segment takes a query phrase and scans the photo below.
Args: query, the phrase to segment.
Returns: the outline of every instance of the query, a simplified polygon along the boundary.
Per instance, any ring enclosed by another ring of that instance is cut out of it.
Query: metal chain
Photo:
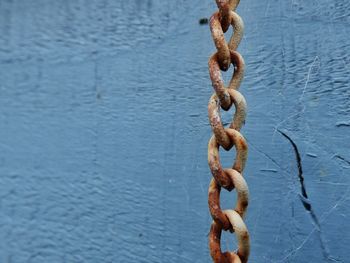
[[[246,102],[243,96],[238,90],[244,75],[244,61],[242,57],[236,50],[242,38],[244,25],[242,20],[238,14],[234,11],[239,3],[239,0],[216,0],[219,11],[215,12],[210,19],[210,29],[217,51],[210,58],[208,63],[210,76],[215,93],[211,97],[209,101],[208,110],[209,119],[213,133],[208,145],[208,163],[213,177],[210,184],[208,194],[208,200],[209,208],[213,221],[210,231],[209,238],[210,253],[214,262],[217,263],[247,262],[249,257],[250,249],[249,233],[243,221],[244,216],[248,205],[248,198],[249,194],[247,185],[242,175],[245,165],[247,157],[247,145],[246,141],[239,131],[245,122],[246,112]],[[235,232],[238,240],[238,250],[236,253],[232,252],[221,252],[220,242],[222,229],[226,231]],[[235,188],[237,192],[237,202],[234,210],[226,210],[222,211],[220,205],[220,196],[221,186],[230,192]],[[219,151],[220,146],[228,152],[234,145],[236,149],[236,157],[232,169],[223,169],[220,162]],[[220,114],[220,107],[226,111],[230,109],[233,103],[235,106],[235,113],[232,122],[228,128],[224,128]],[[234,72],[228,87],[225,87],[220,70],[227,71],[231,63],[234,67]],[[233,34],[228,44],[225,40],[224,34],[228,29],[230,25],[233,27]]]

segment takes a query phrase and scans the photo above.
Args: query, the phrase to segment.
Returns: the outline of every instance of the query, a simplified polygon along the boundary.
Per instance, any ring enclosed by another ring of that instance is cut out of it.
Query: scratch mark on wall
[[[277,124],[276,123],[275,127],[272,139],[273,138],[274,138],[276,132],[282,124],[286,123],[289,120],[295,118],[293,117],[299,118],[305,111],[306,107],[304,103],[303,104],[303,99],[309,82],[310,78],[314,68],[315,68],[316,74],[320,66],[319,57],[317,56],[316,55],[313,61],[309,67],[304,86],[301,94],[298,101],[302,105],[302,109],[286,118]],[[315,66],[316,64],[317,62],[317,66]]]
[[[342,196],[331,209],[321,215],[321,217],[320,224],[324,222],[328,217],[329,215],[333,213],[335,209],[346,201],[348,200],[347,196],[349,192],[350,188],[349,186],[346,191]],[[310,231],[306,237],[300,244],[297,248],[294,249],[289,253],[280,261],[277,262],[284,262],[287,260],[298,251],[302,248],[303,248],[306,243],[310,238],[317,228],[317,226],[314,226],[312,230]],[[341,262],[343,262],[342,261],[332,258],[332,261]]]
[[[278,129],[276,130],[289,141],[292,145],[293,149],[295,153],[298,169],[298,175],[301,187],[301,194],[299,194],[300,199],[304,207],[310,214],[312,221],[316,228],[320,242],[322,251],[324,258],[328,261],[338,261],[331,257],[330,253],[323,236],[321,226],[317,216],[313,209],[309,198],[308,197],[305,185],[301,160],[300,153],[296,144],[287,134],[282,131]]]

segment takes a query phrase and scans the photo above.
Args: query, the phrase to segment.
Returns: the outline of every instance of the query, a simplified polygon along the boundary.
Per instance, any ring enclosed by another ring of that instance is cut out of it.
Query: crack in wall
[[[291,143],[295,153],[298,169],[298,175],[301,187],[301,194],[299,194],[299,197],[304,207],[310,214],[312,221],[316,228],[317,229],[321,247],[324,258],[328,261],[338,261],[337,259],[333,258],[330,254],[329,250],[324,239],[320,223],[316,214],[313,209],[309,198],[308,197],[306,189],[304,182],[304,178],[303,173],[301,158],[298,148],[296,144],[287,134],[282,131],[278,129],[276,130]]]
[[[282,130],[277,129],[278,132],[280,133],[291,143],[295,153],[296,157],[297,164],[298,168],[298,175],[301,187],[301,193],[302,195],[300,199],[303,205],[306,210],[311,212],[311,204],[308,198],[308,197],[305,186],[304,181],[302,166],[301,161],[301,157],[298,149],[296,144],[294,142],[288,135],[281,131]]]

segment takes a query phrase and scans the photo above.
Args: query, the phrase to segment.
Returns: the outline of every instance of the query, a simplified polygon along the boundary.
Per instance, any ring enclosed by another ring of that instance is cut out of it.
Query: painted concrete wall
[[[31,262],[211,262],[206,241],[211,221],[207,206],[207,189],[211,176],[207,164],[207,143],[211,133],[207,118],[207,103],[212,91],[207,68],[207,59],[214,50],[208,27],[199,25],[198,20],[203,17],[209,17],[216,8],[214,1],[98,0],[55,1],[51,0],[0,0],[0,15],[0,262],[18,263]],[[349,64],[350,60],[350,2],[346,0],[267,0],[242,0],[238,10],[246,25],[245,36],[239,49],[246,61],[246,76],[240,91],[246,96],[249,108],[247,122],[242,131],[249,143],[249,157],[245,175],[252,194],[246,222],[251,234],[251,262],[349,262],[350,228],[349,220],[350,114]],[[291,138],[300,153],[307,199],[303,205],[296,158],[292,144],[276,130],[282,131]],[[223,236],[222,249],[235,249],[235,238],[228,234]],[[235,199],[235,193],[223,193],[223,208],[231,207]],[[235,153],[221,152],[224,166],[231,165]],[[226,121],[230,120],[232,112],[223,115]]]

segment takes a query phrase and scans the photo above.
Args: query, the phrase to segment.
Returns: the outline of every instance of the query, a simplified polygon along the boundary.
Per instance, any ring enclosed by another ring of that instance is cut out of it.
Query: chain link
[[[243,221],[244,216],[248,205],[249,193],[247,184],[242,175],[246,162],[248,149],[246,141],[239,131],[244,124],[246,115],[246,102],[243,96],[238,90],[243,79],[245,63],[242,57],[236,50],[243,36],[244,25],[242,20],[238,14],[234,12],[240,0],[216,0],[219,11],[215,12],[210,19],[210,29],[213,40],[217,50],[210,58],[208,63],[210,76],[215,93],[211,96],[208,106],[208,114],[213,134],[208,144],[208,163],[213,177],[210,184],[208,194],[208,203],[213,222],[211,226],[209,237],[209,247],[212,258],[215,263],[237,263],[241,262],[246,263],[248,260],[250,249],[249,233]],[[220,244],[222,230],[235,232],[238,240],[238,249],[236,253],[232,252],[222,252]],[[226,210],[222,211],[220,204],[220,193],[222,187],[229,191],[236,189],[237,193],[237,202],[234,210]],[[228,152],[234,145],[236,149],[236,157],[232,168],[228,169],[223,169],[220,161],[219,150],[220,146]],[[224,128],[220,114],[220,107],[227,112],[231,107],[233,103],[235,107],[235,112],[231,123],[228,128]],[[227,71],[231,64],[234,66],[234,71],[229,85],[226,88],[222,77],[221,71]],[[229,42],[227,43],[224,36],[231,24],[233,30],[233,34]]]

